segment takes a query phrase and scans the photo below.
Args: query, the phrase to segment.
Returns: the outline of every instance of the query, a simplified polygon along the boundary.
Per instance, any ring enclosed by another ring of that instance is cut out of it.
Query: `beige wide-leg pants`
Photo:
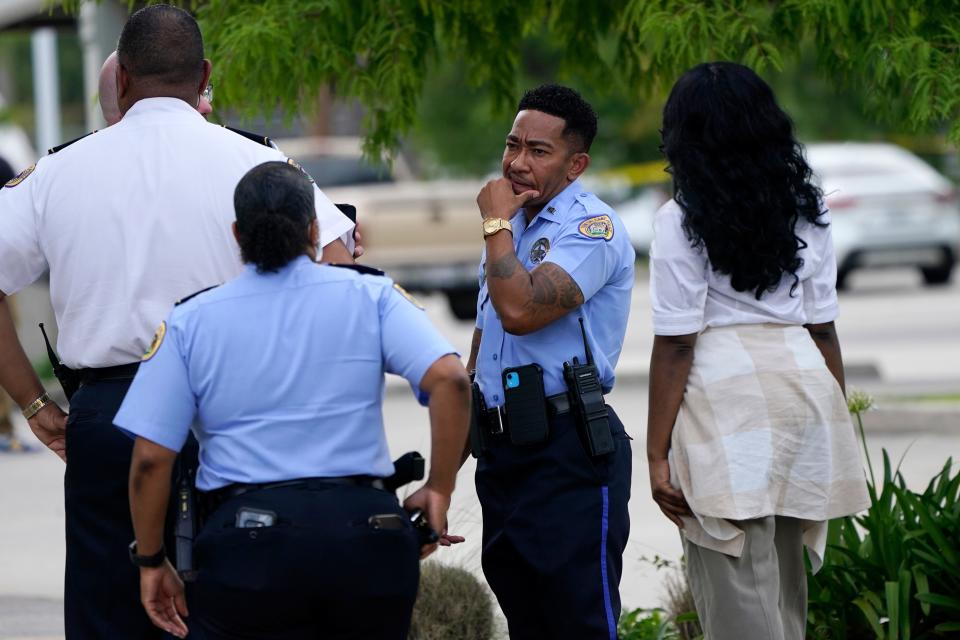
[[[734,522],[746,535],[742,556],[737,558],[693,544],[684,538],[687,576],[706,640],[803,640],[805,633],[807,587],[801,525],[798,519],[780,516]]]

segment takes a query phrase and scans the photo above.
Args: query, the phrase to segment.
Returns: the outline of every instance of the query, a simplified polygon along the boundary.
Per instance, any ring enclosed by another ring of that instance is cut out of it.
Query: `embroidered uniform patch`
[[[415,306],[420,309],[425,310],[421,303],[408,292],[400,285],[395,283],[393,286],[400,294]]]
[[[160,326],[157,329],[150,345],[148,349],[142,357],[142,361],[148,361],[156,354],[164,339],[166,331],[166,327],[165,322],[161,322]]]
[[[34,170],[36,165],[32,164],[15,177],[9,180],[4,186],[11,188],[15,187],[24,181]]]
[[[614,227],[612,221],[608,215],[601,215],[583,221],[579,226],[579,230],[581,234],[589,238],[602,238],[608,241],[614,236]]]
[[[533,264],[539,265],[545,258],[550,249],[550,243],[548,239],[541,237],[533,245],[530,251],[530,259]]]
[[[288,158],[287,163],[292,166],[299,170],[302,174],[308,178],[311,183],[315,183],[314,179],[310,175],[310,174],[305,171],[301,164],[292,158]]]

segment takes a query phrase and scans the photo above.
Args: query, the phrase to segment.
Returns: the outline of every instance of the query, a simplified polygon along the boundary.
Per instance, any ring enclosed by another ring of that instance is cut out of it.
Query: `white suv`
[[[927,285],[947,284],[951,276],[960,242],[960,210],[957,191],[951,182],[915,155],[895,145],[878,143],[818,143],[807,145],[807,158],[819,181],[832,215],[833,225],[832,233],[836,251],[838,270],[838,287],[842,289],[849,273],[855,269],[894,266],[918,267]]]

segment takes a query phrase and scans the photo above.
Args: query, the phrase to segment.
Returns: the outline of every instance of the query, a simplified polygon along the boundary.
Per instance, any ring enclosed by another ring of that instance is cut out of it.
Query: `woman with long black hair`
[[[662,148],[674,180],[674,198],[657,211],[650,267],[654,330],[647,446],[653,497],[665,515],[682,528],[688,578],[705,635],[711,640],[754,638],[784,640],[804,637],[806,610],[805,544],[814,570],[822,564],[827,520],[859,511],[869,504],[853,428],[845,405],[842,357],[834,323],[837,316],[836,273],[829,214],[794,135],[792,122],[778,105],[769,86],[749,68],[727,61],[696,65],[675,83],[663,113]]]

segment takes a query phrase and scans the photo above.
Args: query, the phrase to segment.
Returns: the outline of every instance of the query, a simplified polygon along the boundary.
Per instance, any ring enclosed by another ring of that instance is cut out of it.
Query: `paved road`
[[[902,467],[909,483],[920,489],[950,455],[960,459],[960,412],[955,405],[900,400],[930,394],[960,396],[960,285],[937,289],[920,289],[912,273],[855,274],[851,291],[841,297],[842,316],[839,326],[847,362],[855,366],[861,377],[853,382],[880,395],[887,413],[867,414],[868,447],[877,467],[881,448],[886,448],[895,462],[906,453]],[[0,638],[62,638],[60,594],[63,562],[62,463],[46,451],[27,455],[0,455],[0,511],[6,518],[0,531]],[[611,399],[634,438],[634,491],[630,506],[632,531],[625,561],[622,592],[626,606],[654,606],[660,603],[662,576],[648,560],[658,556],[675,561],[681,550],[676,530],[657,510],[648,496],[644,448],[647,396],[644,374],[651,345],[648,298],[642,278],[634,297],[631,324],[620,369],[620,382]],[[467,536],[467,543],[435,554],[438,559],[479,572],[480,512],[473,489],[471,460],[461,473],[451,515],[452,529]],[[384,407],[391,450],[396,454],[411,449],[428,450],[427,412],[414,403],[403,384],[391,384]],[[424,300],[430,314],[454,344],[467,349],[472,325],[451,319],[440,297],[432,296]],[[893,409],[901,409],[902,420],[882,419]]]

